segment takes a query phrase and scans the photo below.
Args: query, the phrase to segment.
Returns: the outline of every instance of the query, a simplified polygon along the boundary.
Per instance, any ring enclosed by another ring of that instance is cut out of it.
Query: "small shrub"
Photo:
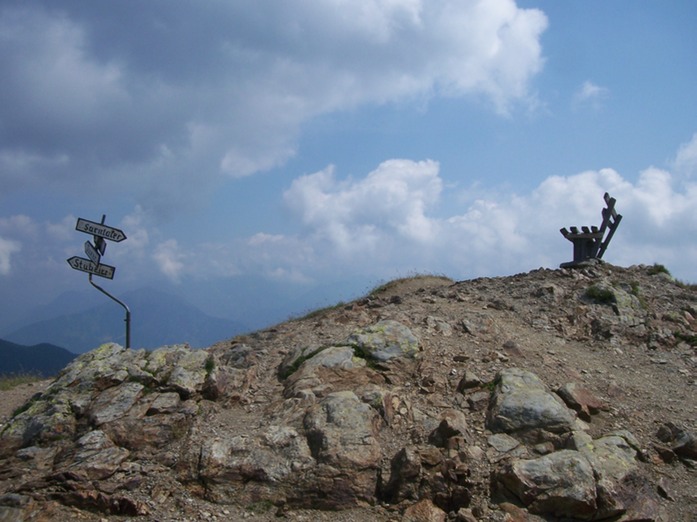
[[[685,342],[691,346],[697,346],[697,334],[688,334],[681,332],[675,332],[674,335],[676,338],[684,342]]]
[[[215,359],[211,356],[210,356],[206,359],[204,368],[205,368],[207,377],[208,376],[210,376],[213,371],[214,371],[216,366],[215,363]]]
[[[603,304],[610,304],[615,302],[615,296],[612,290],[597,285],[593,285],[587,289],[585,293],[586,297],[596,302]]]
[[[668,275],[671,275],[669,270],[663,265],[662,264],[654,263],[654,265],[648,269],[647,273],[650,275],[655,275],[659,274],[664,273]]]

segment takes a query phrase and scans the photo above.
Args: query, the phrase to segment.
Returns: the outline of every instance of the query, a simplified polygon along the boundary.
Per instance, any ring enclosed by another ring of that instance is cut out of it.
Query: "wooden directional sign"
[[[80,257],[74,256],[66,260],[73,269],[79,270],[85,272],[91,273],[95,275],[109,279],[113,279],[115,271],[115,267],[103,264],[97,265],[90,260]]]
[[[82,218],[78,218],[76,226],[76,230],[113,241],[118,242],[122,241],[127,238],[122,230],[87,220]]]
[[[95,247],[87,240],[84,245],[84,250],[89,259],[96,265],[100,265],[101,256]]]

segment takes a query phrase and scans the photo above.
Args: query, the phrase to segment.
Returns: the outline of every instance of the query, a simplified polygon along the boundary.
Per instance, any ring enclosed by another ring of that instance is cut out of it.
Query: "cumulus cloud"
[[[543,66],[539,39],[548,21],[539,10],[518,8],[513,0],[468,1],[452,0],[370,0],[363,2],[272,1],[175,4],[158,0],[144,4],[125,3],[117,9],[97,2],[75,4],[33,0],[5,2],[0,10],[0,72],[5,80],[0,85],[0,166],[0,189],[9,190],[26,185],[26,180],[70,184],[73,189],[84,186],[84,176],[91,175],[91,190],[97,183],[112,190],[137,185],[143,206],[178,205],[221,175],[246,176],[278,166],[294,155],[300,126],[313,116],[367,104],[379,104],[435,96],[473,96],[486,98],[497,112],[505,113],[518,102],[529,100],[529,81]]]
[[[303,223],[314,231],[318,238],[329,241],[341,251],[358,250],[373,250],[384,247],[384,243],[388,237],[399,237],[420,243],[428,243],[437,236],[437,223],[426,216],[426,209],[436,202],[442,189],[442,181],[438,175],[439,165],[433,161],[418,162],[396,159],[384,162],[362,180],[356,181],[337,182],[333,167],[296,179],[284,195],[285,201],[300,217]]]
[[[553,267],[572,258],[572,246],[558,231],[562,227],[600,224],[604,193],[608,192],[617,199],[617,209],[624,217],[605,259],[621,265],[660,262],[672,265],[674,272],[693,280],[697,278],[693,268],[697,262],[697,245],[690,246],[689,238],[697,237],[697,184],[678,187],[671,172],[651,167],[641,172],[634,182],[612,169],[586,171],[574,175],[549,177],[528,194],[499,194],[496,199],[479,198],[444,216],[444,203],[440,198],[443,185],[438,163],[430,161],[389,160],[362,179],[338,180],[333,167],[296,179],[285,194],[286,202],[306,228],[304,240],[314,246],[316,258],[332,258],[334,268],[341,266],[366,272],[387,267],[397,270],[427,270],[459,277],[513,273],[542,266]]]
[[[9,275],[11,268],[11,259],[12,255],[20,251],[21,247],[20,243],[0,237],[0,275]]]

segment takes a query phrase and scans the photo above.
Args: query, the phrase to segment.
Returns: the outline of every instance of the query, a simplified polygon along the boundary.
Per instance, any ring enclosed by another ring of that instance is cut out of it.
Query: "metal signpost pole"
[[[130,318],[131,314],[130,310],[127,305],[114,296],[110,294],[102,288],[92,281],[92,276],[91,272],[88,276],[90,284],[97,289],[119,304],[124,308],[126,312],[126,316],[125,320],[126,324],[126,337],[125,346],[127,349],[130,348]]]
[[[88,273],[90,284],[123,307],[126,312],[126,338],[125,342],[126,348],[130,349],[130,310],[127,305],[96,284],[92,279],[94,275],[110,279],[114,279],[115,267],[101,263],[101,258],[105,252],[107,239],[117,242],[123,241],[126,237],[122,230],[105,225],[106,216],[102,215],[101,223],[93,222],[82,218],[78,218],[75,230],[92,235],[94,240],[94,245],[87,240],[84,245],[85,253],[89,259],[74,256],[66,260],[72,268]]]

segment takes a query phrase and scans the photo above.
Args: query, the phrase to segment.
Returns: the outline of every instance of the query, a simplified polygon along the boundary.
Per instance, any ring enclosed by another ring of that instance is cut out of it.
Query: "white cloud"
[[[577,107],[584,105],[588,105],[595,109],[599,109],[601,107],[601,103],[609,96],[609,89],[605,87],[602,87],[590,81],[585,81],[576,91],[574,94],[573,101],[574,106]]]
[[[21,244],[16,241],[5,239],[0,236],[0,275],[9,275],[11,268],[11,256],[21,250]]]
[[[186,268],[185,260],[186,256],[181,250],[176,240],[170,239],[157,245],[152,256],[156,262],[161,272],[166,276],[173,281],[178,282]]]
[[[693,177],[697,176],[697,133],[695,133],[689,142],[682,144],[679,148],[674,163],[674,167],[678,173],[686,177]]]
[[[144,207],[175,207],[208,187],[218,175],[245,176],[278,166],[293,156],[302,123],[318,115],[368,105],[441,96],[471,96],[485,98],[501,114],[530,99],[528,82],[543,66],[539,40],[548,23],[542,11],[518,8],[513,0],[466,1],[456,0],[384,0],[319,2],[303,0],[290,4],[266,1],[193,4],[126,4],[118,12],[100,3],[68,5],[38,0],[29,7],[0,8],[0,73],[6,80],[0,84],[0,115],[6,132],[0,142],[0,163],[13,167],[0,170],[0,189],[13,189],[27,182],[55,181],[83,188],[81,176],[91,175],[90,191],[98,184],[113,190],[137,187]]]
[[[119,255],[123,258],[132,258],[133,256],[142,257],[148,252],[148,248],[150,244],[150,233],[148,229],[148,216],[141,206],[137,205],[130,214],[123,217],[118,227],[123,230],[127,237],[126,241],[119,243],[118,249]]]
[[[443,184],[437,163],[429,161],[389,160],[364,178],[355,180],[337,180],[333,168],[296,179],[285,195],[286,202],[307,228],[301,240],[314,248],[314,261],[332,259],[331,270],[348,269],[366,274],[385,269],[395,275],[400,272],[423,269],[459,277],[515,273],[542,266],[553,267],[572,258],[572,245],[558,232],[561,227],[600,225],[605,192],[616,198],[618,211],[624,218],[605,256],[606,260],[622,265],[659,262],[670,264],[674,273],[690,280],[697,280],[694,268],[697,264],[697,184],[678,188],[673,173],[651,167],[641,172],[634,183],[612,169],[583,172],[575,175],[549,177],[528,195],[498,194],[496,199],[479,198],[449,216],[443,217],[443,203],[439,198]],[[311,272],[316,264],[303,267]]]
[[[331,242],[341,251],[374,250],[382,247],[391,235],[424,244],[430,242],[437,234],[437,223],[424,214],[428,207],[436,202],[442,189],[442,181],[438,175],[438,163],[431,161],[416,162],[396,159],[384,162],[362,180],[354,182],[336,182],[332,166],[319,172],[296,179],[284,196],[287,203],[300,217],[303,223],[312,229],[318,238]]]
[[[25,237],[33,239],[35,238],[39,230],[39,228],[32,218],[23,214],[16,215],[13,215],[6,218],[0,218],[0,230],[3,234],[15,237]]]

